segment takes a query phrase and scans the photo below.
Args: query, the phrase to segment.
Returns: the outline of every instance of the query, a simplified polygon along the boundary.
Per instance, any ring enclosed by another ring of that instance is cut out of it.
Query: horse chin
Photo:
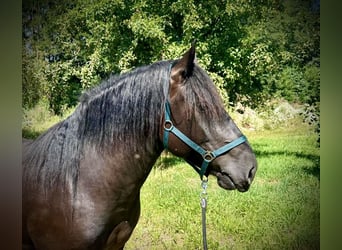
[[[236,189],[236,187],[233,181],[229,176],[229,175],[223,172],[217,172],[214,174],[217,178],[217,182],[220,187],[227,190],[232,190]]]
[[[216,170],[213,174],[217,177],[217,182],[220,187],[227,190],[233,190],[237,189],[240,192],[246,192],[247,190],[243,188],[241,188],[237,185],[236,185],[232,179],[227,173],[218,171],[216,173]]]

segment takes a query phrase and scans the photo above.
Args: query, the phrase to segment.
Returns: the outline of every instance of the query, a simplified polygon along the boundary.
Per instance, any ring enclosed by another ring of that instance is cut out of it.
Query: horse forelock
[[[203,69],[196,65],[193,72],[192,76],[188,78],[184,85],[185,85],[184,91],[185,103],[188,106],[184,109],[191,113],[196,109],[203,113],[208,120],[217,120],[225,117],[226,112],[221,98],[218,92],[216,87],[208,75]]]

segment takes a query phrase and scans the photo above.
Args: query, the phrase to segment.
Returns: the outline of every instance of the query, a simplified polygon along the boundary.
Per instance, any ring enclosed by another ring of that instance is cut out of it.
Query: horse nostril
[[[248,173],[247,179],[246,179],[242,182],[241,182],[239,186],[241,188],[238,188],[240,192],[244,192],[248,191],[255,174],[256,170],[255,166],[253,166]]]
[[[248,180],[249,182],[253,179],[255,171],[255,167],[253,166],[250,170],[248,174]]]
[[[241,192],[245,192],[249,190],[250,184],[250,180],[246,180],[245,182],[241,183],[239,187],[238,188],[239,191]]]

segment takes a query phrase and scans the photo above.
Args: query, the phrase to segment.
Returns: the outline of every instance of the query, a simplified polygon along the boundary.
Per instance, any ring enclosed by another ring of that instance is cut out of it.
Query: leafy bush
[[[291,102],[296,102],[312,104],[319,102],[320,98],[320,70],[317,66],[309,64],[311,65],[306,65],[302,70],[297,67],[284,67],[282,71],[280,72],[278,81],[277,82],[277,95],[282,97]]]
[[[264,106],[257,109],[253,109],[248,106],[245,106],[239,103],[232,109],[230,113],[233,119],[238,125],[240,127],[251,130],[267,130],[279,128],[289,126],[294,123],[296,125],[301,117],[300,115],[303,109],[302,105],[296,107],[285,100],[272,100],[265,103]]]
[[[320,145],[320,110],[319,103],[312,104],[314,105],[305,104],[305,108],[303,110],[301,114],[302,114],[304,122],[305,122],[313,126],[314,126],[316,134],[317,134],[317,143],[319,147]]]

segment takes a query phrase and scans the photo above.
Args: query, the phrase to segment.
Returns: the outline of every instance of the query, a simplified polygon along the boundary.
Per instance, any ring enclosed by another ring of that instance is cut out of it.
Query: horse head
[[[201,178],[210,174],[216,176],[219,186],[228,190],[232,190],[236,189],[242,193],[248,190],[254,178],[257,168],[257,161],[251,147],[245,137],[226,111],[222,101],[214,84],[206,72],[195,63],[195,46],[193,46],[185,53],[181,59],[174,61],[170,70],[169,92],[166,103],[164,118],[160,136],[168,150],[174,154],[185,159],[190,164],[200,173]]]

